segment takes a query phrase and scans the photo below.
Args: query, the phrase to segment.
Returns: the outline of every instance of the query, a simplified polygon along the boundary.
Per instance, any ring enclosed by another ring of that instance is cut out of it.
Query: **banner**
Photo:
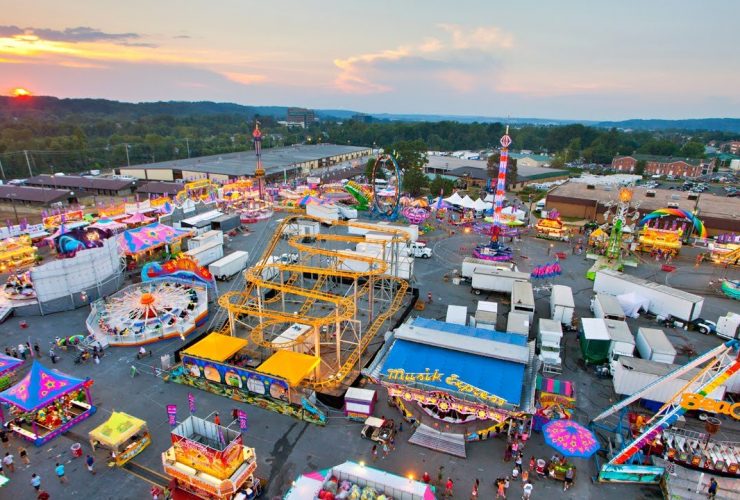
[[[177,426],[177,406],[175,405],[167,405],[168,423],[173,427]]]
[[[245,411],[243,410],[238,410],[238,419],[239,427],[241,431],[246,431],[247,429],[247,415]]]
[[[188,393],[188,400],[189,410],[192,415],[196,412],[196,405],[194,396],[192,393]]]

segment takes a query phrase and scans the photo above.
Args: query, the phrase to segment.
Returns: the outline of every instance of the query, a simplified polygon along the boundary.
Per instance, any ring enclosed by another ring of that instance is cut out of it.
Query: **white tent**
[[[477,211],[483,211],[489,208],[490,208],[490,204],[488,204],[480,198],[478,198],[474,203],[474,209]]]
[[[524,220],[526,215],[524,211],[520,210],[515,210],[513,206],[509,206],[502,209],[502,213],[506,215],[512,215],[518,220]]]
[[[625,294],[619,295],[616,298],[620,305],[626,316],[633,318],[639,317],[639,311],[641,310],[648,311],[650,304],[650,300],[634,292],[630,292]]]
[[[485,198],[484,201],[487,202],[493,202],[495,199],[494,195],[490,193],[488,193]]]
[[[457,191],[455,193],[444,200],[447,202],[453,205],[461,205],[463,198],[461,198]]]
[[[460,204],[463,208],[470,209],[474,209],[475,207],[475,203],[469,195],[467,195],[461,200]]]

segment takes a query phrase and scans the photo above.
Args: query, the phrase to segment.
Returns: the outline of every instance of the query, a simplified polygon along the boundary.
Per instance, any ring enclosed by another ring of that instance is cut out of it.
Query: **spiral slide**
[[[360,185],[353,181],[348,181],[344,187],[347,192],[354,197],[357,202],[356,208],[359,210],[368,210],[370,201],[368,197],[365,193]]]

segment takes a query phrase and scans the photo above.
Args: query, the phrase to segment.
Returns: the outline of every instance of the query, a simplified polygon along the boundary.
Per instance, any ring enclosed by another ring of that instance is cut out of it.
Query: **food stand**
[[[640,230],[638,237],[637,251],[648,252],[660,251],[662,255],[667,255],[675,256],[679,253],[682,246],[682,241],[683,231],[680,229],[661,229],[645,225]]]
[[[570,419],[576,402],[575,391],[575,387],[573,382],[538,376],[536,384],[536,405],[537,409],[533,419],[533,430],[539,432],[548,423],[552,420],[563,419]]]
[[[363,421],[368,417],[372,415],[377,399],[377,394],[374,390],[351,387],[347,391],[344,397],[344,413],[347,418],[351,420],[356,420]]]
[[[111,462],[118,466],[122,466],[144,450],[151,442],[151,437],[145,421],[121,412],[114,411],[109,419],[89,433],[91,446],[94,451],[98,445],[111,451]]]
[[[4,390],[14,382],[16,370],[20,368],[23,365],[24,361],[13,357],[0,354],[0,390]]]
[[[92,383],[91,379],[82,380],[45,368],[39,361],[34,361],[30,371],[17,383],[0,394],[0,401],[10,405],[10,413],[7,419],[10,423],[8,428],[20,437],[40,446],[92,415],[97,409],[92,404],[90,389]],[[6,422],[6,417],[0,405],[0,422]]]
[[[242,489],[255,488],[260,479],[253,477],[257,467],[257,462],[255,450],[244,445],[241,433],[194,416],[190,416],[171,431],[172,446],[161,455],[165,473],[173,479],[178,490],[182,490],[203,499],[231,499]]]
[[[560,218],[558,212],[553,210],[550,213],[547,218],[540,219],[535,226],[536,233],[536,237],[540,238],[556,240],[567,240],[569,232]]]

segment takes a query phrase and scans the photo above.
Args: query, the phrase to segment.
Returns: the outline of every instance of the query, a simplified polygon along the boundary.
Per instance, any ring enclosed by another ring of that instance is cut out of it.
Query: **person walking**
[[[17,351],[21,358],[22,359],[25,361],[27,359],[26,357],[27,355],[26,350],[26,346],[22,343],[21,342],[18,346]]]
[[[427,304],[432,304],[433,300],[433,297],[432,292],[428,292],[427,297]]]
[[[717,492],[718,488],[718,484],[715,478],[711,478],[710,481],[708,488],[708,497],[710,500],[714,500],[716,497]]]
[[[480,479],[476,478],[471,492],[471,500],[477,500],[478,498],[479,480]]]
[[[496,483],[496,499],[500,498],[505,499],[506,497],[505,483],[503,479],[498,479]]]
[[[10,449],[10,445],[8,433],[6,429],[2,428],[0,431],[0,442],[2,442],[4,449],[8,450]]]
[[[441,489],[443,478],[443,472],[444,466],[442,465],[440,465],[438,470],[437,479],[437,486],[438,484]]]
[[[390,449],[388,443],[384,442],[382,446],[382,449],[384,454],[382,458],[384,459],[388,456]]]
[[[37,343],[39,342],[35,342],[33,346],[33,349],[35,353],[36,357],[40,359],[42,356],[39,344]]]
[[[63,484],[67,483],[67,479],[65,476],[65,468],[63,464],[57,463],[56,462],[55,468],[55,472],[61,484]]]
[[[14,456],[8,452],[6,452],[5,455],[2,460],[4,467],[8,469],[11,473],[15,473]]]
[[[528,467],[530,472],[534,470],[536,466],[536,460],[534,456],[531,456]]]
[[[508,475],[504,480],[504,498],[506,498],[508,494],[508,490],[510,486],[510,481]]]
[[[428,472],[425,471],[422,477],[422,481],[426,484],[429,484],[431,480],[431,478]]]
[[[96,471],[94,469],[94,459],[89,453],[86,457],[86,463],[87,469],[91,474],[95,475]]]
[[[221,420],[219,415],[218,412],[216,412],[213,420],[215,424],[220,426],[221,424]]]
[[[452,479],[448,477],[445,487],[445,496],[453,497],[453,490],[454,484]]]
[[[523,470],[522,465],[523,460],[522,455],[522,453],[521,452],[517,454],[515,461],[515,465],[519,472],[521,474]]]
[[[563,491],[566,491],[572,486],[575,473],[573,468],[568,468],[565,473]]]
[[[20,446],[17,449],[20,458],[25,465],[30,465],[30,460],[27,451],[24,447]]]
[[[30,483],[38,493],[39,489],[40,490],[41,479],[39,475],[35,473],[33,473],[31,478]]]
[[[37,496],[37,500],[48,500],[51,498],[50,497],[49,493],[44,490],[40,490]]]
[[[528,482],[524,485],[523,490],[523,494],[522,499],[525,500],[530,500],[533,489],[533,484],[530,482]]]
[[[378,454],[377,445],[374,444],[371,450],[372,460],[375,461],[377,460]]]
[[[528,470],[524,470],[521,474],[522,484],[526,483],[529,479],[530,474]]]

